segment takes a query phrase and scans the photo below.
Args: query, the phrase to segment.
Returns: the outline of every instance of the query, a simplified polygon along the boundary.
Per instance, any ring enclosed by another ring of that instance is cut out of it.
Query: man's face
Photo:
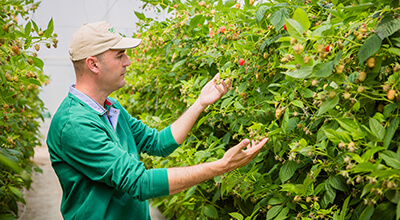
[[[110,92],[110,93],[124,86],[125,84],[125,79],[124,79],[126,71],[126,66],[129,66],[131,63],[124,50],[108,50],[102,54],[99,58],[100,63],[101,67],[101,73],[100,78],[102,82],[104,89]]]

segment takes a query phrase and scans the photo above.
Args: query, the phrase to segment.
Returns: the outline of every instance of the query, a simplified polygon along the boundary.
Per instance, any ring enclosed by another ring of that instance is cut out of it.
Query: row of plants
[[[0,79],[1,83],[0,92],[0,169],[0,219],[16,219],[20,213],[18,203],[25,204],[23,189],[30,189],[32,173],[42,171],[31,161],[34,154],[34,147],[41,145],[41,135],[39,130],[40,122],[43,118],[42,114],[45,109],[44,104],[38,95],[41,87],[48,83],[48,78],[43,72],[44,61],[37,57],[37,52],[44,47],[57,47],[57,36],[53,31],[53,21],[50,20],[46,29],[40,27],[30,18],[38,7],[39,3],[32,0],[9,1],[4,0],[0,2],[0,34]]]
[[[221,158],[226,150],[245,138],[258,140],[266,135],[271,139],[258,156],[247,166],[210,180],[177,194],[153,200],[153,205],[162,210],[164,215],[172,219],[400,219],[399,187],[400,163],[399,141],[400,79],[400,22],[398,1],[302,0],[253,1],[211,1],[145,0],[143,10],[168,11],[172,16],[161,22],[148,18],[141,12],[135,12],[139,20],[139,32],[133,35],[144,39],[140,47],[128,52],[133,62],[126,77],[127,85],[115,94],[128,111],[148,124],[160,129],[171,123],[195,101],[202,87],[218,73],[222,79],[233,81],[231,90],[219,101],[206,109],[182,146],[165,159],[142,154],[145,164],[150,168],[188,166]]]

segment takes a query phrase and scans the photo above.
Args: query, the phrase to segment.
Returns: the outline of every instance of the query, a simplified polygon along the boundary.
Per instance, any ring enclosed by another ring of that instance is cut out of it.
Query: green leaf
[[[225,7],[229,8],[236,4],[236,0],[227,0],[225,3]]]
[[[225,99],[224,99],[221,105],[221,109],[230,105],[231,103],[232,105],[232,101],[234,97],[229,97]]]
[[[209,117],[208,115],[203,117],[198,121],[196,129],[198,129],[202,123],[203,124]]]
[[[212,205],[210,204],[206,204],[208,205],[203,206],[203,209],[202,210],[204,215],[211,218],[218,218],[219,216],[218,217],[218,212],[216,208]]]
[[[28,38],[30,36],[32,24],[33,23],[29,22],[25,25],[25,37]]]
[[[400,117],[395,117],[391,123],[390,124],[387,131],[385,136],[384,141],[383,147],[387,150],[391,142],[393,137],[399,126],[400,121]]]
[[[9,186],[10,191],[19,199],[22,198],[22,194],[19,189],[18,189],[15,187]]]
[[[384,160],[387,165],[391,167],[396,169],[400,169],[400,161],[396,158],[394,158],[390,156],[389,155],[384,153],[379,153],[380,157]]]
[[[135,11],[134,13],[139,20],[145,20],[146,18],[144,14],[139,12],[137,12]]]
[[[302,101],[298,100],[294,100],[290,103],[293,104],[295,106],[300,107],[298,108],[303,108],[304,106]]]
[[[275,28],[275,29],[279,31],[281,29],[282,29],[285,23],[285,19],[288,18],[289,18],[289,16],[288,12],[286,8],[281,8],[280,10],[273,12],[270,18],[270,21]]]
[[[270,205],[276,205],[281,204],[285,202],[286,198],[282,197],[274,197],[272,198],[268,201],[269,206]]]
[[[384,202],[378,203],[378,204],[373,213],[373,215],[371,219],[375,220],[386,219],[395,219],[396,213],[395,207],[396,208],[395,204],[394,204],[390,202],[386,201]]]
[[[256,20],[258,24],[259,24],[262,19],[263,19],[266,12],[270,7],[265,5],[262,5],[255,13]]]
[[[304,31],[308,30],[310,28],[311,24],[309,20],[307,12],[302,8],[298,7],[294,13],[293,18],[295,20],[300,23]]]
[[[366,206],[366,207],[358,219],[361,220],[370,220],[374,211],[374,206]]]
[[[345,220],[345,217],[347,213],[348,206],[351,196],[352,195],[348,196],[343,204],[342,209],[340,213],[340,220]]]
[[[351,12],[353,11],[358,12],[363,11],[371,7],[374,7],[374,4],[372,3],[368,3],[364,4],[356,4],[343,7],[338,7],[338,9],[343,9],[347,11],[351,11]]]
[[[244,218],[240,213],[236,212],[231,212],[233,213],[229,213],[230,216],[238,220],[243,220]]]
[[[312,32],[312,38],[320,37],[324,37],[325,36],[324,33],[327,29],[328,30],[332,28],[332,27],[329,23],[328,25],[324,25],[318,28]]]
[[[317,116],[319,116],[334,108],[339,102],[339,96],[335,96],[334,98],[330,98],[322,103],[317,113]]]
[[[48,24],[47,28],[44,33],[44,35],[46,38],[50,38],[54,30],[53,19],[54,18],[51,18]]]
[[[290,179],[294,174],[296,170],[298,165],[296,161],[286,161],[285,165],[284,163],[283,165],[279,172],[279,176],[281,180],[282,184],[283,183]]]
[[[400,202],[399,202],[396,207],[396,220],[399,220],[400,218]]]
[[[301,39],[303,35],[304,31],[304,30],[301,24],[297,21],[293,19],[285,19],[286,21],[286,26],[287,30],[292,37],[297,39]]]
[[[188,189],[187,192],[186,192],[184,197],[183,200],[184,201],[190,198],[191,198],[192,194],[193,195],[197,188],[197,184],[196,186],[194,186]]]
[[[300,69],[296,70],[292,72],[290,71],[286,72],[282,72],[282,73],[295,78],[301,79],[308,78],[312,73],[312,68],[314,67],[310,66],[305,66],[307,67],[304,67]]]
[[[198,24],[202,25],[203,23],[204,25],[205,18],[204,16],[200,14],[201,15],[198,15],[194,17],[190,20],[190,27],[192,28],[194,28],[198,27]]]
[[[330,76],[332,73],[334,62],[332,61],[324,63],[317,64],[313,69],[312,74],[312,75],[316,77],[324,78]]]
[[[40,59],[36,57],[32,57],[34,65],[40,69],[43,70],[44,64],[44,62]]]
[[[281,126],[283,133],[286,133],[287,128],[289,120],[289,112],[287,109],[284,114],[284,115]]]
[[[394,19],[392,14],[389,14],[389,15],[382,19],[382,21],[378,23],[377,27],[375,30],[376,35],[382,40],[390,36],[396,32],[400,29],[400,18],[398,18]]]
[[[289,207],[284,207],[286,208],[283,208],[281,212],[279,214],[274,220],[282,220],[287,218],[287,214],[289,213]]]
[[[182,59],[184,60],[181,60],[176,63],[175,64],[172,69],[171,72],[173,72],[180,67],[186,62],[186,59]]]
[[[348,191],[348,187],[343,178],[339,176],[331,175],[327,180],[330,185],[334,188],[341,191],[346,192]]]
[[[351,141],[351,139],[348,133],[344,131],[340,131],[328,128],[323,128],[323,130],[325,133],[327,137],[332,143],[337,144],[338,144],[343,141],[343,142],[347,142],[347,143]]]
[[[277,205],[279,206],[273,206],[267,213],[267,218],[266,218],[267,220],[272,219],[277,215],[278,215],[278,214],[282,209],[283,208],[282,205]]]
[[[400,56],[400,49],[399,48],[391,47],[387,49],[388,52],[389,50],[389,52],[394,54],[395,55]]]
[[[331,184],[325,184],[325,193],[323,197],[323,203],[324,201],[325,205],[327,205],[331,203],[333,203],[334,200],[336,196],[336,190],[331,186],[329,185]]]
[[[361,47],[358,53],[358,58],[360,62],[361,63],[362,63],[370,57],[374,55],[380,48],[382,43],[382,39],[381,39],[375,34],[374,34],[369,37],[368,37],[364,43]]]
[[[385,136],[386,131],[382,124],[378,122],[379,121],[373,118],[370,118],[369,123],[369,124],[371,131],[379,140],[383,140]]]
[[[350,132],[352,132],[356,131],[361,128],[356,124],[358,123],[354,121],[346,118],[335,118],[338,123],[339,123],[341,127]]]

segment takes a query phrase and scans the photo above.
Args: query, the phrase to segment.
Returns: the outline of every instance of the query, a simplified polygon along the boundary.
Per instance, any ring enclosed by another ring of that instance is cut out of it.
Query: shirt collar
[[[84,93],[75,88],[75,84],[72,84],[70,88],[70,93],[75,96],[79,99],[85,103],[90,107],[97,112],[102,115],[106,113],[107,111],[107,109],[105,108],[97,102],[90,97]],[[105,102],[106,106],[110,106],[115,103],[110,99],[109,100],[108,96]]]

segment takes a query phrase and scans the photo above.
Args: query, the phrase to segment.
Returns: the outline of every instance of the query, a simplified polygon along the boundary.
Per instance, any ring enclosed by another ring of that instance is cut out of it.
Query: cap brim
[[[122,38],[117,44],[110,48],[111,49],[127,49],[134,48],[140,45],[142,41],[142,39],[130,38]]]

